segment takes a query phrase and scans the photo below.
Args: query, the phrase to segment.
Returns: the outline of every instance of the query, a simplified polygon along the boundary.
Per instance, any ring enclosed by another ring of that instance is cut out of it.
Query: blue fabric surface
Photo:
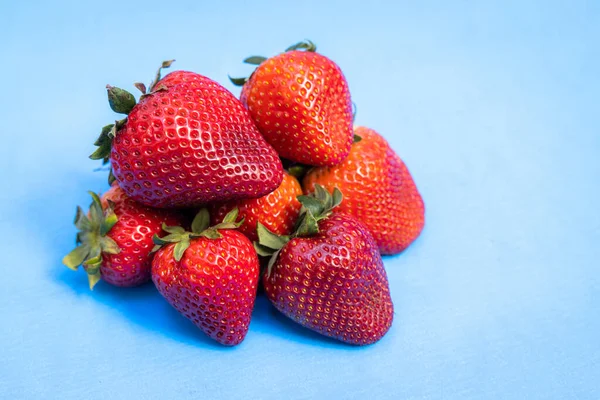
[[[592,1],[418,2],[347,1],[323,3],[309,0],[302,2],[96,2],[2,2],[0,8],[1,136],[0,157],[4,183],[0,198],[2,273],[0,277],[0,398],[112,399],[116,398],[375,399],[485,399],[489,398],[600,399],[600,213],[598,203],[600,192],[600,3]],[[84,272],[72,273],[59,260],[73,246],[75,205],[88,205],[86,190],[106,191],[105,172],[93,172],[99,165],[87,159],[100,127],[116,118],[107,106],[104,84],[132,88],[133,81],[149,81],[160,60],[176,57],[174,68],[193,70],[208,75],[238,93],[226,78],[250,72],[240,61],[249,54],[273,54],[302,38],[310,38],[345,71],[358,110],[357,123],[374,128],[384,135],[410,168],[427,205],[426,228],[416,243],[402,255],[385,258],[396,313],[393,328],[381,342],[366,348],[349,347],[304,330],[277,313],[262,296],[257,302],[250,331],[242,346],[230,349],[213,343],[167,305],[151,285],[124,291],[101,283],[90,293]]]

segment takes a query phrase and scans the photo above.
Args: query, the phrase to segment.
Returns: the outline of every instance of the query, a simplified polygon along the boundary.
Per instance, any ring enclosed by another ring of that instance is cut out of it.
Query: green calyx
[[[117,254],[121,251],[115,241],[107,235],[119,219],[114,212],[114,204],[108,200],[108,206],[104,208],[99,197],[96,193],[89,192],[93,200],[89,210],[89,215],[86,215],[80,207],[77,207],[75,219],[74,223],[78,230],[76,237],[76,243],[79,245],[63,258],[62,262],[69,268],[76,271],[81,264],[87,272],[90,289],[92,289],[101,278],[100,269],[102,262],[102,253],[111,254]]]
[[[97,148],[88,158],[95,160],[102,160],[104,165],[109,162],[112,145],[113,140],[119,130],[124,126],[127,121],[127,116],[125,118],[117,121],[113,124],[106,125],[102,130],[98,138],[94,144]],[[134,95],[123,89],[107,85],[107,95],[110,107],[116,113],[128,115],[136,104]],[[162,86],[156,87],[156,85],[161,78],[161,73],[162,69],[170,67],[175,60],[169,60],[163,62],[159,68],[150,86],[149,92],[146,90],[146,86],[142,83],[137,82],[133,85],[142,92],[140,100],[146,96],[161,90],[166,90],[166,87]],[[112,184],[115,179],[111,169],[109,173],[109,184]]]
[[[343,197],[341,191],[337,188],[334,189],[333,193],[329,193],[322,185],[314,184],[315,192],[308,195],[303,195],[296,197],[302,206],[299,216],[296,222],[294,230],[292,234],[288,236],[280,236],[270,231],[263,225],[259,222],[257,226],[258,241],[253,243],[258,255],[266,257],[271,257],[268,264],[267,271],[268,276],[270,276],[274,264],[281,250],[292,238],[299,237],[308,237],[319,233],[319,228],[318,223],[332,214],[334,208],[341,204]]]
[[[174,243],[174,256],[175,260],[180,261],[188,248],[192,239],[203,237],[210,239],[219,239],[223,237],[219,230],[230,229],[236,229],[240,227],[244,220],[237,221],[239,209],[235,208],[226,215],[221,223],[210,227],[210,216],[207,209],[200,210],[193,220],[191,227],[191,231],[187,231],[183,228],[179,226],[166,226],[164,223],[162,229],[169,234],[163,237],[159,237],[156,233],[152,238],[155,245],[152,251],[157,251],[166,244]]]
[[[132,110],[136,103],[135,97],[129,92],[123,89],[109,85],[106,86],[109,104],[111,108],[114,112],[127,115]]]
[[[317,46],[313,42],[309,40],[305,40],[294,44],[286,48],[285,52],[293,51],[298,50],[303,50],[309,52],[316,52]],[[269,58],[262,56],[251,56],[244,59],[243,62],[247,64],[258,66]],[[249,79],[249,77],[232,77],[228,75],[231,82],[236,86],[243,86]],[[251,73],[250,77],[253,75]]]

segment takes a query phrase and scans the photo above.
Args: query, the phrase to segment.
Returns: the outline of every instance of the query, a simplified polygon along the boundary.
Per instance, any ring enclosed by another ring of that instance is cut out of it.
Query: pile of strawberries
[[[137,102],[130,92],[107,85],[109,103],[113,111],[127,116],[103,128],[91,158],[110,163],[110,189],[100,197],[90,191],[93,201],[88,212],[76,209],[77,247],[62,260],[72,270],[84,265],[91,289],[101,279],[110,284],[123,287],[139,285],[151,280],[165,299],[211,338],[225,345],[238,345],[246,336],[260,282],[273,305],[289,318],[314,331],[350,344],[365,345],[378,341],[389,330],[393,319],[393,305],[381,254],[400,253],[416,239],[424,226],[424,205],[408,169],[382,136],[369,128],[353,126],[353,109],[348,84],[338,65],[317,52],[313,42],[301,42],[270,58],[252,56],[243,61],[257,67],[250,77],[231,80],[242,87],[240,100],[214,80],[193,72],[175,71],[161,78],[161,70],[170,67],[171,61],[164,62],[151,85],[134,84],[143,93]]]

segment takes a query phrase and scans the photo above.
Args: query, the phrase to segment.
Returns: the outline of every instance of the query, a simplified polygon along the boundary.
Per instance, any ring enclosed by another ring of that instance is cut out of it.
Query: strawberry
[[[243,85],[240,99],[248,109],[259,130],[270,144],[276,149],[280,156],[300,163],[319,166],[330,166],[339,164],[348,154],[353,140],[352,125],[353,118],[350,94],[347,82],[339,66],[328,58],[315,52],[317,48],[311,41],[299,43],[290,47],[283,53],[267,59],[263,57],[255,56],[247,58],[244,62],[258,66],[249,78],[230,78],[234,84]]]
[[[244,339],[248,330],[257,288],[259,272],[259,262],[252,244],[243,234],[235,230],[242,223],[235,223],[238,213],[235,209],[226,216],[222,223],[209,227],[209,212],[203,208],[192,222],[192,231],[188,232],[180,227],[164,227],[169,234],[161,238],[154,236],[157,251],[152,264],[152,279],[159,292],[170,304],[210,337],[223,345],[237,345]]]
[[[143,205],[129,198],[118,185],[114,184],[100,199],[95,193],[90,192],[93,199],[88,216],[78,206],[75,220],[75,224],[79,231],[77,238],[78,247],[64,257],[63,262],[66,266],[74,270],[82,263],[88,275],[90,290],[101,279],[115,286],[127,287],[139,285],[150,280],[153,241],[152,236],[163,231],[161,225],[166,224],[175,225],[184,222],[183,216],[175,211],[154,209]]]
[[[239,215],[244,218],[244,222],[240,226],[239,231],[246,235],[250,240],[254,241],[259,240],[256,231],[258,221],[273,232],[280,235],[287,235],[291,233],[300,211],[301,206],[296,197],[302,194],[302,189],[297,179],[285,171],[282,183],[276,190],[265,196],[259,198],[228,202],[221,204],[213,204],[210,209],[213,224],[222,220],[225,215],[233,209],[237,207],[239,211]]]
[[[424,227],[424,204],[413,179],[405,164],[389,145],[386,140],[373,130],[363,127],[355,128],[355,134],[362,139],[353,145],[349,157],[338,166],[325,168],[314,168],[308,172],[303,181],[303,188],[305,193],[313,192],[315,184],[323,185],[328,191],[336,187],[343,191],[346,200],[339,206],[339,211],[351,214],[365,224],[372,234],[382,254],[394,254],[403,251],[418,237]]]
[[[282,180],[282,168],[277,153],[262,137],[244,106],[228,91],[213,80],[193,72],[177,71],[160,79],[160,68],[155,79],[148,92],[143,84],[135,84],[144,93],[136,105],[133,95],[121,89],[108,86],[109,103],[114,111],[127,114],[127,118],[105,127],[96,143],[98,149],[89,157],[111,162],[113,175],[128,196],[144,204],[159,208],[178,207],[194,207],[208,202],[260,197],[276,189]],[[165,62],[161,68],[169,67],[171,62]]]
[[[300,196],[303,207],[297,229],[292,236],[278,236],[269,231],[263,225],[258,225],[259,243],[254,245],[260,255],[272,257],[262,281],[268,298],[279,311],[298,323],[321,334],[355,345],[366,345],[378,341],[390,328],[393,318],[393,308],[387,277],[379,251],[368,229],[359,221],[350,215],[331,211],[342,201],[341,191],[335,189],[332,196],[322,187],[317,185],[316,197]]]

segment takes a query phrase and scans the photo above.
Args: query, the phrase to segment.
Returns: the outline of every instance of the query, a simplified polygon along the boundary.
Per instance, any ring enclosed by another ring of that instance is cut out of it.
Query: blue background
[[[600,216],[598,200],[600,193],[600,3],[593,1],[418,2],[344,1],[323,3],[311,0],[300,2],[116,2],[4,2],[0,5],[1,161],[4,188],[0,193],[1,244],[0,307],[0,398],[207,398],[289,399],[302,398],[459,398],[464,399],[509,398],[600,399]],[[357,122],[382,132],[410,168],[428,206],[426,228],[416,243],[403,254],[385,259],[396,309],[395,322],[388,336],[372,347],[356,348],[328,340],[294,325],[276,313],[264,298],[258,299],[248,336],[241,346],[231,349],[217,346],[169,307],[151,286],[121,291],[101,282],[93,293],[88,290],[84,272],[72,273],[59,260],[73,246],[75,205],[90,203],[86,190],[106,191],[105,172],[93,172],[98,165],[87,158],[100,127],[116,118],[107,105],[104,86],[109,83],[131,89],[135,80],[148,82],[162,59],[177,58],[173,68],[193,70],[212,77],[238,94],[226,78],[250,72],[240,61],[249,54],[273,55],[302,38],[310,38],[345,71],[358,111]]]

